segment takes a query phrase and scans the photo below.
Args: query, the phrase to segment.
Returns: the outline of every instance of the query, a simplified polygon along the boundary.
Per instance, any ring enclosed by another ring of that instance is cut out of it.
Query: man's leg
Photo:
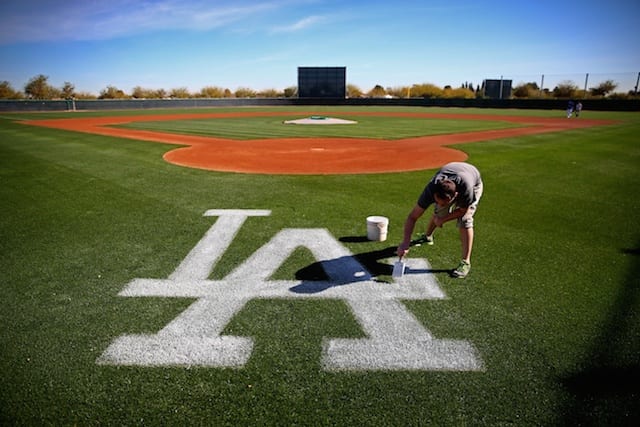
[[[457,267],[453,270],[452,275],[458,278],[465,278],[469,273],[471,267],[470,263],[473,241],[474,234],[473,227],[459,227],[460,238],[461,242],[461,251],[462,259]]]
[[[473,215],[475,212],[475,205],[473,205],[464,217],[462,217],[457,225],[459,230],[461,245],[461,260],[459,265],[453,272],[453,277],[464,278],[469,274],[471,266],[470,262],[472,251],[474,238]]]
[[[429,223],[427,227],[426,232],[425,234],[427,238],[432,236],[434,232],[436,227],[434,219],[435,214],[433,215],[432,215],[429,221]]]
[[[459,219],[457,225],[459,229],[461,244],[461,253],[462,259],[460,263],[453,273],[454,277],[463,278],[467,276],[471,268],[470,261],[472,252],[474,237],[474,223],[473,218],[475,214],[478,204],[483,192],[483,185],[481,181],[473,188],[474,196],[474,201],[469,207],[465,215]]]
[[[470,260],[472,251],[474,235],[474,228],[470,227],[470,228],[461,227],[459,229],[460,233],[461,245],[462,260],[463,260],[470,264]]]

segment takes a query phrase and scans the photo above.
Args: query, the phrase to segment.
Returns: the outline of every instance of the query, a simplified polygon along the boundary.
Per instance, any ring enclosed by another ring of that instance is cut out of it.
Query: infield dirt
[[[340,112],[324,114],[359,116],[409,117],[431,119],[477,120],[502,121],[519,124],[523,127],[389,140],[358,138],[334,138],[302,137],[278,139],[268,138],[242,141],[222,138],[174,134],[152,131],[117,128],[112,126],[141,121],[185,120],[194,119],[270,116],[291,116],[292,112],[248,112],[200,113],[88,118],[78,118],[24,121],[25,124],[94,134],[180,145],[163,156],[166,161],[177,165],[202,169],[231,172],[267,174],[292,174],[296,175],[385,173],[421,170],[439,167],[448,162],[467,160],[465,152],[448,147],[455,144],[486,141],[504,138],[604,125],[614,122],[603,120],[506,116],[471,114],[414,113],[398,112]],[[313,114],[300,112],[295,115]]]

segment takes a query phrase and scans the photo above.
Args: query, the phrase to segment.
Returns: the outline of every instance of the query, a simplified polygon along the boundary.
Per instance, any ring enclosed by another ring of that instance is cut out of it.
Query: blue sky
[[[588,72],[592,83],[606,77],[633,86],[640,69],[640,0],[549,0],[531,1],[469,0],[397,1],[321,0],[4,0],[0,1],[0,81],[8,80],[15,89],[22,90],[29,79],[41,73],[49,77],[49,84],[60,88],[68,80],[80,91],[98,93],[110,84],[129,93],[134,86],[166,90],[183,87],[195,92],[206,86],[280,90],[297,84],[297,66],[347,66],[347,82],[367,91],[377,84],[389,87],[426,83],[459,87],[464,81],[477,85],[487,78],[509,78],[517,82],[540,81],[545,74],[545,87],[555,80],[570,80],[581,86]]]

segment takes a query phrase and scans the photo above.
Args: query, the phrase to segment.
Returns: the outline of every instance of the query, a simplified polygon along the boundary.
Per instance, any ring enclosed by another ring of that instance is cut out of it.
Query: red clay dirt
[[[326,116],[332,115],[406,117],[465,120],[479,120],[504,121],[521,124],[519,128],[460,133],[392,140],[349,138],[331,138],[305,137],[277,139],[237,140],[211,137],[182,135],[150,131],[115,128],[110,126],[140,121],[152,121],[239,117],[274,116],[309,116],[317,113],[267,112],[247,112],[171,114],[118,117],[81,118],[24,121],[25,124],[109,136],[179,145],[182,146],[165,153],[163,158],[170,163],[183,166],[210,170],[245,173],[310,175],[315,174],[350,174],[383,173],[422,170],[439,167],[450,161],[465,161],[467,157],[466,153],[446,146],[455,144],[484,141],[523,135],[527,135],[612,124],[612,121],[584,119],[550,118],[464,114],[369,112],[322,112]]]

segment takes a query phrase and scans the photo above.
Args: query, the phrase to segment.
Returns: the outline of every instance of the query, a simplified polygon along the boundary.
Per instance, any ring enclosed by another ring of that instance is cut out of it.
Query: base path
[[[465,161],[467,157],[466,153],[446,146],[455,144],[493,140],[495,139],[611,124],[613,121],[582,119],[526,117],[471,114],[405,113],[397,112],[322,112],[323,115],[406,117],[442,119],[503,121],[521,124],[520,128],[460,133],[393,140],[354,138],[336,138],[302,137],[278,139],[231,140],[222,138],[173,134],[151,131],[137,130],[109,127],[139,121],[152,121],[239,117],[276,116],[300,116],[316,114],[300,112],[247,112],[197,113],[116,117],[80,118],[24,121],[25,124],[88,133],[178,145],[182,146],[168,152],[163,156],[166,161],[177,165],[210,170],[245,173],[310,175],[315,174],[349,174],[384,173],[421,170],[439,167],[450,161]]]

